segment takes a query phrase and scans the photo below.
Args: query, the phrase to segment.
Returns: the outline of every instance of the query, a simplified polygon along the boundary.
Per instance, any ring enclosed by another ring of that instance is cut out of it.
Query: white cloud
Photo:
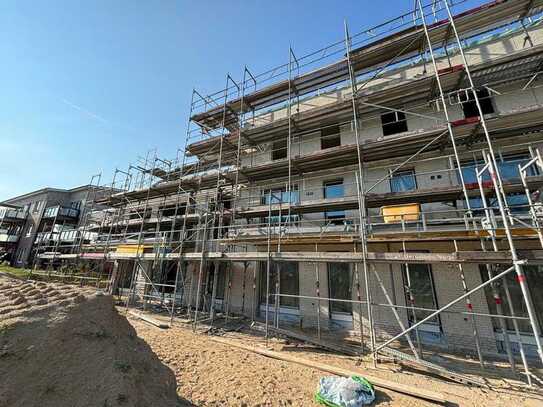
[[[67,100],[63,98],[63,99],[60,100],[65,104],[82,113],[90,117],[91,118],[101,122],[107,125],[112,125],[109,121],[95,113],[92,112],[86,109]]]

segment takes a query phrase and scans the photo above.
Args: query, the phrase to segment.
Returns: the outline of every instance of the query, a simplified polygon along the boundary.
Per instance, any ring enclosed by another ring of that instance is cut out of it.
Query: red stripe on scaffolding
[[[440,76],[461,71],[464,71],[464,65],[460,64],[459,65],[455,65],[450,67],[443,68],[438,70],[438,75],[440,75]]]
[[[477,189],[479,188],[479,184],[475,182],[471,183],[465,183],[466,189]],[[484,181],[481,183],[483,188],[489,188],[493,187],[493,185],[492,181]]]
[[[451,126],[453,127],[457,127],[463,125],[476,123],[480,122],[480,117],[478,116],[474,116],[476,117],[472,117],[463,119],[456,120],[451,122]]]

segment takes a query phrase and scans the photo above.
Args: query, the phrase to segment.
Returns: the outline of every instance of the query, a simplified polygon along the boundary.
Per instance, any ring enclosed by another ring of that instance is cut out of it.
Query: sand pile
[[[29,283],[0,277],[0,406],[21,407],[132,406],[175,406],[177,401],[175,376],[169,368],[163,365],[145,342],[137,337],[134,328],[116,311],[111,296],[96,295],[95,290],[39,282]]]

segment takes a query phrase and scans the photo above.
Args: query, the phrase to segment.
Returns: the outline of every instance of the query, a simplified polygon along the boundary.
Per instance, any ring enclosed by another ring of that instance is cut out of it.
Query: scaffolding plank
[[[450,253],[440,253],[410,252],[406,253],[382,252],[367,252],[367,261],[374,263],[386,263],[453,264],[463,263],[480,264],[512,264],[510,251],[489,252],[475,251],[462,251]],[[357,263],[362,262],[362,254],[349,252],[312,252],[296,251],[286,252],[271,252],[269,258],[274,261],[331,262]],[[164,254],[164,260],[175,260],[182,259],[188,261],[201,261],[202,258],[219,261],[267,261],[268,257],[267,252],[252,251],[254,252],[207,252],[203,254],[199,252],[189,253],[168,253]],[[110,259],[137,260],[135,259],[150,261],[155,259],[156,253],[118,253],[112,252],[105,255],[101,253],[84,253],[80,255],[64,254],[41,254],[39,258],[46,259],[54,258],[58,259],[78,257],[83,260]],[[518,250],[519,257],[531,264],[543,264],[543,250]]]

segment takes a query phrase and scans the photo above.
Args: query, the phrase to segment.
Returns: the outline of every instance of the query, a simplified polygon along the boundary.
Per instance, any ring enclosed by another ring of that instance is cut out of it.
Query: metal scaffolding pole
[[[275,329],[279,328],[280,306],[280,301],[279,297],[281,289],[280,279],[281,271],[281,267],[279,263],[275,263],[275,271],[276,269],[275,278],[275,286],[274,309],[274,319]]]
[[[198,319],[198,315],[200,304],[201,297],[202,279],[204,268],[206,261],[205,259],[206,255],[206,243],[208,218],[208,214],[209,213],[205,212],[204,217],[204,227],[202,237],[201,248],[200,252],[201,256],[200,260],[198,278],[196,297],[196,305],[193,324],[193,330],[195,333],[197,329]]]
[[[315,268],[315,291],[317,299],[317,329],[318,339],[321,340],[321,307],[320,290],[319,265],[320,264],[316,263],[314,264]]]
[[[484,169],[481,171],[475,166],[475,170],[481,196],[482,204],[484,208],[484,212],[489,224],[492,229],[490,235],[493,250],[497,252],[499,249],[496,241],[495,232],[497,225],[493,212],[489,209],[482,182],[482,173]],[[506,321],[502,319],[499,319],[500,328],[504,338],[504,342],[508,359],[511,365],[512,370],[516,373],[516,364],[507,331]],[[495,283],[490,285],[498,314],[503,315],[503,310],[501,298],[497,287]],[[486,264],[487,273],[489,278],[493,277],[494,273],[491,265]],[[486,252],[486,247],[484,242],[481,237],[481,249]],[[522,355],[522,344],[520,344]],[[525,370],[527,367],[525,363]]]
[[[268,346],[269,332],[269,306],[270,284],[270,273],[271,251],[271,191],[270,189],[270,196],[268,204],[268,210],[267,245],[267,249],[266,272],[266,300],[265,323],[265,334],[266,346]]]
[[[357,87],[355,74],[350,60],[351,44],[351,40],[348,29],[347,22],[344,21],[346,60],[349,73],[349,77],[351,90],[351,99],[353,114],[353,122],[357,152],[357,157],[358,171],[355,175],[357,184],[357,190],[359,206],[359,233],[361,241],[362,259],[366,293],[368,320],[370,331],[370,336],[371,350],[375,351],[375,329],[373,321],[372,312],[371,290],[369,286],[369,274],[367,258],[366,214],[364,172],[359,132],[359,127],[356,100]],[[376,359],[375,354],[372,354],[373,363],[376,364]]]
[[[365,348],[364,339],[363,316],[362,302],[361,300],[360,273],[358,263],[354,263],[355,282],[356,288],[356,292],[358,304],[358,322],[359,326],[360,344],[361,350],[363,353]]]
[[[494,251],[498,251],[498,246],[496,241],[495,232],[498,226],[492,210],[488,205],[484,192],[483,183],[483,173],[490,169],[490,163],[485,159],[486,164],[480,171],[476,170],[477,179],[482,201],[488,221],[492,228],[490,235],[492,244]],[[531,377],[525,353],[524,348],[517,321],[513,319],[513,324],[523,364],[529,385],[531,385]],[[507,327],[504,320],[501,325],[505,343],[508,349],[508,356],[513,360],[512,365],[512,369],[515,370],[515,365],[512,353]],[[503,287],[508,301],[508,306],[510,314],[514,316],[515,314],[508,287],[506,280],[504,279]]]
[[[458,33],[448,2],[446,0],[442,2],[447,12],[448,18],[456,40],[459,47],[460,54],[463,61],[467,76],[479,114],[480,122],[488,145],[489,153],[491,176],[498,201],[499,208],[511,254],[511,255],[518,281],[522,291],[523,297],[525,303],[539,356],[543,363],[543,346],[540,335],[540,328],[536,317],[535,310],[522,265],[524,264],[518,257],[510,227],[509,222],[510,221],[502,181],[499,171],[492,143],[481,106],[471,74],[469,66],[463,50],[463,45]]]
[[[291,207],[292,175],[292,152],[291,148],[292,140],[292,96],[293,90],[297,93],[297,89],[293,85],[293,79],[292,74],[293,68],[293,64],[296,64],[299,71],[299,64],[291,47],[289,47],[288,79],[288,96],[287,107],[288,129],[287,147],[288,167],[288,182],[287,186],[288,206],[288,214],[286,223],[290,228],[291,222]],[[281,216],[279,216],[279,224],[281,221]],[[281,235],[281,231],[279,231],[279,236]]]

